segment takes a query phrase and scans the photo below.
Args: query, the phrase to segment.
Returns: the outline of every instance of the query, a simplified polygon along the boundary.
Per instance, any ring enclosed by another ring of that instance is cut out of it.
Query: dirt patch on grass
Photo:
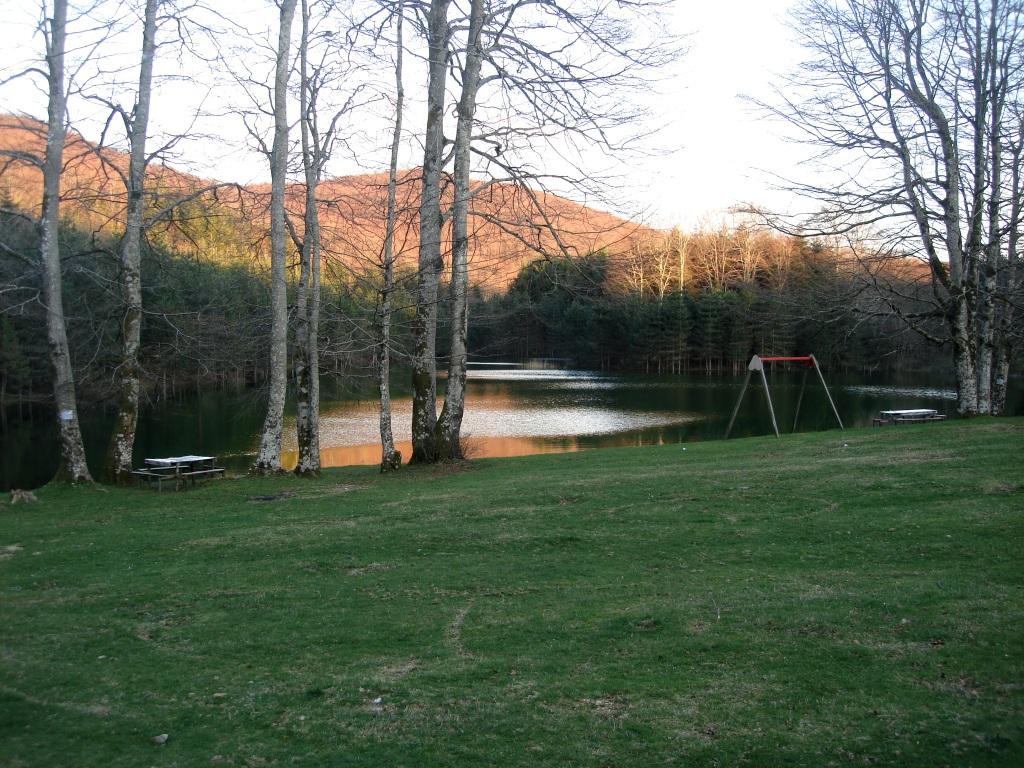
[[[247,497],[247,501],[252,502],[272,502],[290,499],[296,497],[297,493],[290,491],[283,491],[275,494],[259,495]]]
[[[249,496],[246,500],[250,502],[264,503],[282,501],[293,499],[317,499],[328,498],[348,493],[365,488],[365,485],[357,484],[339,484],[327,486],[317,483],[299,491],[293,490],[285,490],[275,493]]]
[[[949,463],[958,461],[960,457],[953,451],[939,450],[901,450],[891,453],[858,453],[850,449],[827,454],[821,462],[803,463],[787,463],[780,469],[787,476],[794,474],[821,474],[824,465],[839,465],[845,467],[870,467],[875,466],[885,469],[891,469],[897,456],[900,466],[919,464]]]
[[[367,486],[354,484],[346,484],[332,486],[325,488],[316,487],[297,494],[297,496],[303,499],[316,499],[327,498],[345,494],[363,489]]]
[[[1019,493],[1021,489],[1021,485],[1017,483],[989,481],[981,485],[981,493],[988,495],[1006,495]]]
[[[304,541],[314,540],[327,527],[353,528],[358,524],[348,519],[334,519],[328,518],[324,520],[233,529],[225,535],[204,537],[189,540],[181,544],[178,548],[210,547],[226,547],[251,549],[293,546]]]
[[[406,677],[421,667],[420,662],[417,658],[411,658],[386,665],[376,673],[376,678],[383,683],[393,683]]]
[[[963,697],[975,699],[980,698],[983,692],[981,685],[971,677],[963,675],[953,678],[941,678],[937,680],[923,681],[924,686],[931,690],[955,694]]]
[[[627,698],[620,696],[611,695],[592,698],[584,698],[579,701],[580,708],[587,710],[593,715],[601,719],[611,721],[621,721],[628,716],[630,709],[630,704]]]
[[[10,559],[24,548],[19,544],[12,544],[0,547],[0,560]]]
[[[468,652],[464,645],[462,637],[462,633],[466,617],[472,607],[472,602],[458,610],[446,633],[446,638],[449,645],[458,657],[464,659],[472,657],[472,654]]]
[[[458,460],[440,462],[431,466],[430,474],[433,476],[444,477],[462,474],[467,472],[476,471],[480,469],[479,465],[468,459]]]
[[[372,573],[385,572],[393,569],[391,564],[374,562],[363,565],[355,566],[349,566],[346,571],[347,575],[352,576],[362,576]]]
[[[634,623],[634,627],[637,631],[646,632],[656,631],[661,628],[661,623],[652,617],[646,617]]]
[[[313,525],[318,526],[348,528],[355,528],[358,524],[356,520],[349,518],[321,518],[316,520],[312,521]]]
[[[4,685],[0,685],[0,692],[20,699],[34,705],[46,708],[51,707],[96,717],[109,717],[114,710],[105,702],[94,702],[82,704],[77,702],[59,701],[42,698]]]

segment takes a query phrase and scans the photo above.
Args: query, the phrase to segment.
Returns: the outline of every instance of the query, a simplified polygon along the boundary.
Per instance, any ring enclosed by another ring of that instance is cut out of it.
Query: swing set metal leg
[[[817,373],[837,421],[841,430],[845,430],[837,409],[831,395],[817,361],[814,355],[810,355],[814,368]]]
[[[725,440],[729,437],[749,383],[752,371],[748,369],[740,394],[731,416],[725,435]]]
[[[795,433],[796,431],[801,405],[805,390],[808,370],[805,367],[801,380],[801,386],[799,392],[795,410],[792,432]]]
[[[762,365],[760,371],[765,394],[774,431],[777,438],[781,437],[780,436],[772,401],[764,368]]]

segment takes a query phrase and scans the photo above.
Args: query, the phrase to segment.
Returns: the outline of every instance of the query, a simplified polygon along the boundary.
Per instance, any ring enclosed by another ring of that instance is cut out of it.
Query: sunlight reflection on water
[[[469,370],[462,435],[468,439],[469,455],[481,458],[582,450],[596,447],[674,443],[687,439],[720,438],[743,379],[731,376],[670,378],[625,376],[561,369],[489,368]],[[374,400],[323,403],[320,440],[324,466],[377,463],[380,459],[378,403]],[[908,384],[839,384],[836,389],[837,403],[849,424],[869,425],[879,407],[941,407],[941,401],[955,400],[955,392],[949,388]],[[392,419],[395,441],[407,460],[410,452],[411,401],[408,397],[394,400]],[[800,383],[794,377],[772,376],[772,388],[777,397],[776,408],[792,414]],[[810,390],[801,429],[831,428],[832,423],[822,423],[822,413],[828,414],[821,392]],[[765,409],[756,396],[748,399],[741,413],[750,434],[766,434]],[[295,461],[294,418],[285,430],[285,464]]]
[[[686,413],[628,409],[612,405],[600,392],[621,386],[620,382],[597,373],[562,370],[470,370],[462,432],[474,443],[477,454],[483,456],[501,456],[557,450],[577,450],[577,438],[619,434],[692,422],[702,417]],[[379,460],[379,413],[376,401],[326,404],[320,418],[320,445],[329,454],[331,463],[373,463]],[[396,442],[407,445],[410,440],[411,403],[407,398],[393,402],[392,422]],[[528,397],[501,386],[501,382],[536,385],[544,394],[535,391]],[[285,428],[285,449],[293,453],[296,447],[293,428]]]
[[[606,377],[596,372],[577,371],[565,369],[531,369],[517,368],[515,369],[486,369],[482,370],[472,369],[467,372],[467,378],[480,380],[521,382],[526,381],[551,382],[587,382],[604,381],[610,385],[613,383]]]
[[[589,437],[609,441],[609,445],[663,444],[664,437],[646,438],[644,430],[675,425],[700,420],[699,416],[684,414],[662,414],[626,411],[594,406],[568,407],[486,407],[482,403],[494,398],[475,400],[468,395],[462,432],[473,458],[505,457],[543,453],[573,452],[584,448],[583,440]],[[322,413],[320,423],[321,464],[326,467],[359,464],[375,464],[380,461],[379,416],[376,403],[361,403],[345,408]],[[411,403],[396,403],[393,408],[392,420],[396,445],[406,459],[411,455]],[[297,457],[293,423],[285,429],[282,463],[287,470],[293,468]]]
[[[565,390],[577,390],[581,391],[592,390],[610,390],[621,386],[621,383],[607,380],[582,380],[578,381],[568,380],[563,380],[542,384],[546,388]]]
[[[627,411],[593,405],[529,407],[509,402],[506,406],[497,405],[494,398],[474,398],[468,395],[462,432],[476,438],[497,437],[544,438],[548,437],[598,435],[682,423],[696,419],[693,415]],[[379,440],[379,420],[376,402],[337,407],[326,411],[320,417],[320,442],[323,447],[372,443]],[[395,440],[410,441],[411,403],[403,402],[394,404],[392,416]],[[285,430],[287,449],[295,449],[294,432]]]
[[[592,406],[520,409],[514,410],[478,408],[467,412],[463,429],[473,435],[506,437],[527,436],[544,437],[566,435],[570,436],[606,434],[628,430],[679,423],[688,420],[685,416],[626,411]]]
[[[943,388],[917,387],[886,385],[847,385],[843,388],[848,392],[859,395],[919,397],[936,399],[957,400],[957,395],[955,390]]]

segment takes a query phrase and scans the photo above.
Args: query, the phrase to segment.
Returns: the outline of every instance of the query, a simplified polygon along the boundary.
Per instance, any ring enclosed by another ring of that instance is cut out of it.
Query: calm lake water
[[[673,376],[613,375],[571,370],[492,370],[470,371],[463,431],[473,458],[578,451],[605,447],[671,444],[722,438],[743,382],[743,376]],[[136,458],[194,453],[215,455],[231,469],[244,470],[251,463],[265,406],[259,393],[216,391],[170,403],[157,403],[146,411],[140,421]],[[955,412],[955,392],[950,383],[924,380],[921,376],[888,381],[825,376],[841,417],[847,427],[868,426],[879,410],[897,408],[933,408],[951,415]],[[350,396],[324,401],[321,419],[322,460],[327,467],[380,462],[377,401]],[[0,487],[33,487],[50,479],[56,465],[56,440],[51,424],[36,424],[32,430],[23,427],[3,436]],[[744,399],[732,436],[771,434],[772,429],[763,389],[755,376]],[[822,387],[812,372],[808,379],[796,431],[838,428]],[[799,373],[774,373],[769,380],[780,431],[791,432],[801,378]],[[91,466],[98,471],[113,414],[98,412],[84,418],[83,429]],[[404,457],[410,456],[411,399],[395,397],[393,417],[396,438]],[[285,463],[295,463],[294,418],[285,425]],[[1011,391],[1010,415],[1024,412],[1020,386]]]

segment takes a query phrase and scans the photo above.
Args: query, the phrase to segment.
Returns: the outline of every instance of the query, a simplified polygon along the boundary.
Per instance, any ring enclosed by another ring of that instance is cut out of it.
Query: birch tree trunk
[[[60,462],[56,479],[76,483],[91,483],[92,479],[87,466],[78,417],[73,371],[68,345],[63,306],[59,235],[60,211],[60,185],[65,139],[66,100],[64,66],[67,19],[67,0],[55,0],[47,38],[48,96],[48,125],[43,168],[43,196],[40,229],[40,253],[43,271],[42,292],[46,315],[49,360],[54,379],[54,393],[60,445]]]
[[[1001,108],[996,81],[996,45],[994,22],[998,2],[991,4],[989,20],[984,20],[980,12],[974,13],[970,29],[975,49],[971,62],[971,78],[974,101],[973,197],[968,239],[973,271],[972,281],[977,291],[975,324],[976,341],[977,413],[986,414],[991,412],[991,390],[994,356],[994,301],[995,279],[1000,248],[1000,229],[999,220],[1001,185],[1001,140],[999,126]],[[986,190],[989,198],[987,207],[985,199]]]
[[[319,322],[321,299],[321,254],[319,220],[317,217],[315,246],[311,253],[311,291],[309,313],[309,330],[308,365],[310,373],[309,382],[309,407],[308,430],[310,437],[310,466],[315,465],[317,474],[321,468],[319,433],[320,378],[319,357]]]
[[[314,246],[310,255],[312,279],[309,313],[308,367],[310,372],[308,401],[309,405],[308,423],[309,443],[309,466],[314,466],[317,475],[321,467],[319,432],[320,379],[319,356],[319,321],[321,297],[321,254],[319,220],[316,221],[316,236]]]
[[[320,172],[319,137],[314,134],[313,110],[308,73],[309,13],[307,0],[302,0],[302,31],[300,43],[300,123],[305,189],[304,232],[302,244],[300,273],[296,296],[296,325],[294,359],[294,369],[296,388],[298,458],[295,473],[301,476],[318,476],[320,469],[318,422],[318,388],[314,389],[314,380],[318,382],[319,374],[317,357],[318,337],[312,318],[318,303],[317,293],[311,284],[314,264],[320,261],[320,233],[316,196]]]
[[[460,439],[464,408],[467,355],[466,341],[468,325],[468,213],[470,197],[470,152],[482,60],[481,32],[484,15],[484,0],[472,0],[466,53],[463,74],[454,151],[454,195],[452,218],[451,328],[450,357],[444,404],[436,430],[436,456],[439,461],[462,458]]]
[[[1005,410],[1013,351],[1013,339],[1019,328],[1022,289],[1019,265],[1020,230],[1024,193],[1022,162],[1024,158],[1024,142],[1009,146],[1009,160],[1010,180],[1008,189],[1010,198],[1010,211],[1008,225],[1006,263],[999,273],[997,281],[1000,303],[997,314],[997,328],[995,340],[995,362],[992,377],[992,415],[1002,415]]]
[[[978,414],[978,389],[976,359],[977,358],[973,311],[962,289],[954,300],[954,307],[950,321],[953,348],[954,370],[957,382],[957,410],[960,415],[969,416]]]
[[[960,191],[961,167],[949,122],[940,106],[931,107],[929,116],[940,139],[937,161],[941,163],[946,175],[940,184],[945,194],[941,208],[948,267],[939,260],[935,245],[936,239],[925,211],[925,204],[916,188],[914,159],[904,140],[903,160],[906,195],[913,205],[921,239],[929,251],[929,261],[934,283],[942,286],[949,293],[944,302],[953,350],[954,372],[957,381],[958,411],[962,416],[978,414],[978,393],[976,369],[977,351],[975,304],[976,292],[973,282],[975,274],[972,249],[965,245],[961,232],[962,212]],[[909,90],[923,102],[928,99],[914,86]]]
[[[380,401],[379,423],[382,449],[381,472],[391,471],[400,468],[402,458],[400,452],[396,451],[393,436],[390,389],[390,336],[392,316],[391,297],[394,286],[394,240],[396,224],[397,169],[401,137],[404,102],[403,71],[403,23],[404,3],[400,0],[397,7],[395,76],[396,86],[396,109],[389,167],[386,208],[386,225],[382,259],[382,284],[379,309],[379,343],[377,355],[377,371]]]
[[[268,474],[281,472],[280,454],[287,383],[287,297],[285,253],[286,229],[284,201],[288,147],[287,97],[290,62],[290,38],[296,0],[281,0],[274,88],[274,138],[271,156],[271,195],[270,220],[271,256],[271,327],[268,407],[262,430],[259,449],[252,471],[257,474]]]
[[[412,328],[413,337],[412,382],[412,463],[427,463],[435,461],[436,393],[436,336],[438,285],[442,269],[441,246],[442,218],[440,200],[440,184],[444,144],[443,126],[446,77],[449,57],[448,42],[450,31],[447,17],[450,0],[431,0],[428,21],[429,66],[428,71],[427,116],[421,184],[419,253],[417,281],[416,310]]]
[[[137,99],[130,127],[130,157],[127,190],[126,228],[121,247],[121,287],[124,306],[122,325],[122,354],[118,370],[119,409],[108,449],[107,472],[109,481],[125,484],[131,481],[132,453],[135,439],[139,407],[140,385],[139,353],[142,315],[141,252],[146,164],[146,146],[150,106],[153,65],[155,54],[156,15],[159,0],[146,0],[144,16],[143,38]]]

